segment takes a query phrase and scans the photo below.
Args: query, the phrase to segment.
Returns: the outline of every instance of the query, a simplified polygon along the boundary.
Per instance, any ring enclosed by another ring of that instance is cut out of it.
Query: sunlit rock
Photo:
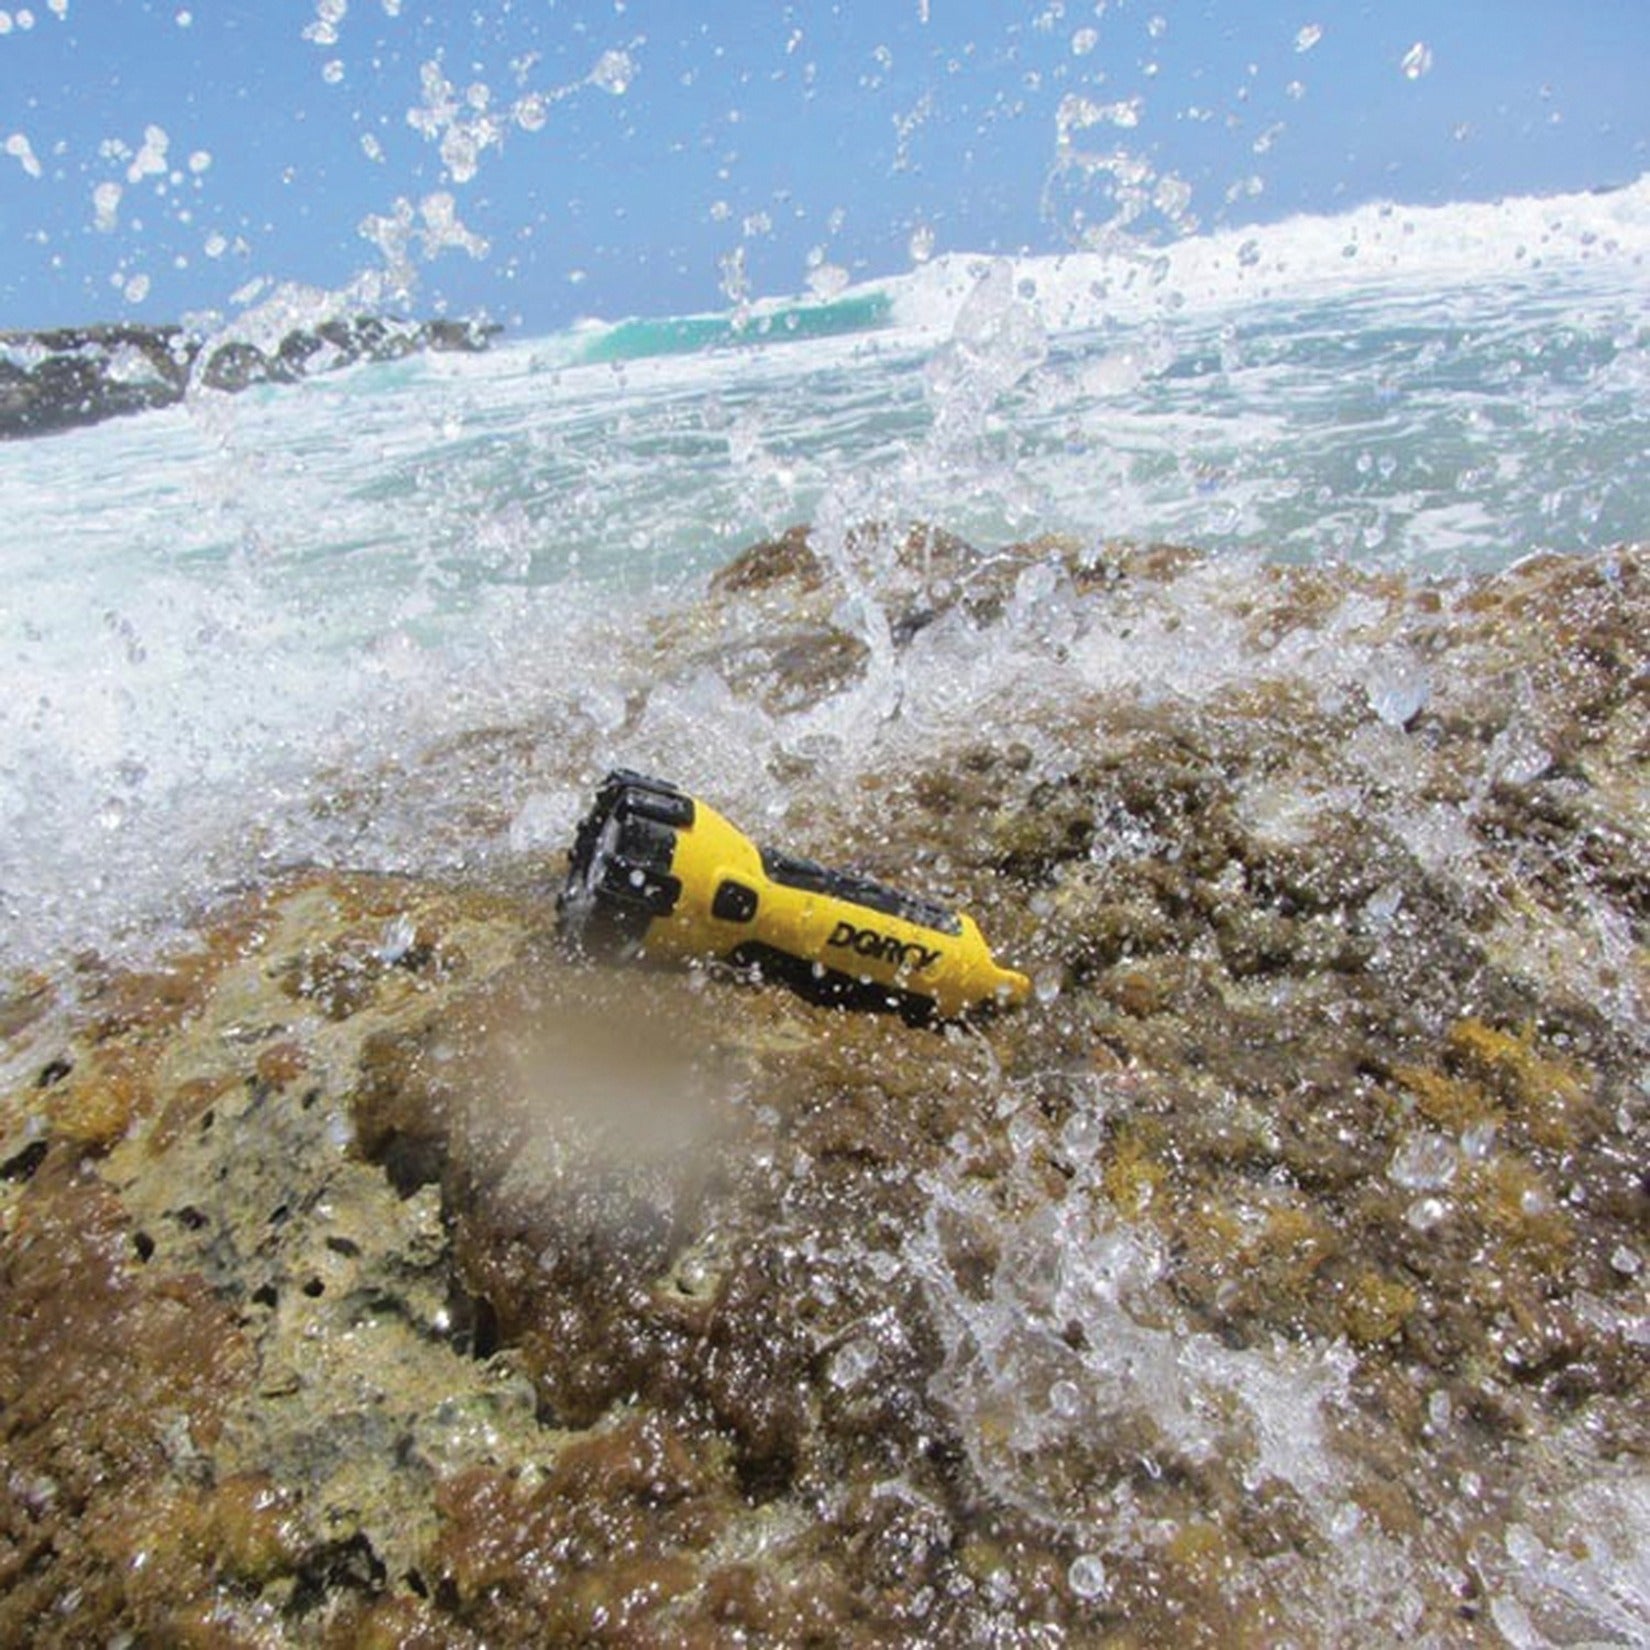
[[[1035,540],[994,552],[924,527],[789,532],[731,563],[709,591],[612,639],[601,689],[369,771],[327,774],[304,814],[334,844],[373,844],[389,796],[455,870],[441,879],[291,869],[224,895],[138,970],[94,958],[9,980],[0,1001],[0,1274],[9,1318],[0,1363],[11,1492],[0,1520],[0,1637],[70,1613],[88,1638],[182,1642],[217,1631],[270,1642],[627,1639],[633,1642],[1221,1642],[1643,1636],[1632,1584],[1645,1438],[1642,694],[1646,589],[1641,551],[1454,581],[1224,564],[1182,549]],[[674,758],[764,836],[964,905],[1040,987],[1024,1009],[971,1031],[912,1031],[720,975],[577,967],[554,941],[558,831],[609,760],[670,770]],[[1372,687],[1393,660],[1425,659],[1425,695]],[[848,623],[844,591],[854,581],[884,612]]]

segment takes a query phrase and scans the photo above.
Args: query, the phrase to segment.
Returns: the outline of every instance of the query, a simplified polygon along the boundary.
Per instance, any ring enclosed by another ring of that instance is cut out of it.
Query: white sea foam
[[[1502,280],[1531,272],[1597,267],[1636,270],[1650,280],[1650,177],[1649,173],[1626,187],[1606,192],[1429,206],[1375,203],[1335,216],[1298,216],[1275,223],[1190,236],[1159,248],[1126,239],[1114,250],[1008,259],[1016,289],[1035,304],[1045,327],[1054,332],[1088,331],[1114,321],[1278,302],[1297,302],[1369,287],[1427,289]],[[989,260],[957,254],[934,258],[907,276],[873,285],[893,296],[896,323],[940,334],[949,332]]]
[[[1480,1548],[1479,1570],[1490,1586],[1492,1619],[1508,1643],[1520,1650],[1540,1650],[1555,1644],[1643,1644],[1650,1635],[1650,1473],[1596,1462],[1589,1478],[1530,1523],[1513,1523],[1498,1546],[1487,1539]],[[1587,1440],[1576,1440],[1576,1456],[1582,1462],[1590,1458]]]

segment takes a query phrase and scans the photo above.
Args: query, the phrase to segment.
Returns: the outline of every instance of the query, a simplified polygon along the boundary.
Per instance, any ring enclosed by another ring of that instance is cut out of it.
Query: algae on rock
[[[1650,859],[1642,706],[1650,600],[1642,551],[1429,585],[1344,570],[1228,567],[1181,550],[1039,542],[984,557],[944,535],[864,528],[850,555],[890,563],[898,713],[857,746],[832,717],[888,659],[842,627],[835,570],[799,532],[732,565],[709,602],[660,622],[615,684],[614,753],[653,766],[688,705],[759,734],[725,768],[791,845],[959,901],[1039,984],[1027,1010],[978,1028],[917,1032],[722,977],[575,968],[551,940],[558,861],[494,859],[471,882],[297,871],[233,900],[151,970],[20,981],[0,1012],[8,1085],[0,1105],[0,1416],[9,1488],[0,1513],[0,1637],[68,1643],[965,1643],[1500,1642],[1506,1622],[1618,1641],[1650,1623],[1611,1569],[1638,1527],[1650,1420],[1646,1317],[1645,865]],[[546,762],[569,791],[595,778],[609,751],[520,728],[432,751],[418,783]],[[1403,716],[1371,686],[1388,651],[1425,663],[1428,693]],[[1217,641],[1187,661],[1188,616]],[[492,806],[472,826],[502,836],[510,813]]]

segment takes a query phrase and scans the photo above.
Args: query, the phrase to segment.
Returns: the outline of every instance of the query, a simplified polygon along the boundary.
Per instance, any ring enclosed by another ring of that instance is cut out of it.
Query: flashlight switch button
[[[749,887],[733,879],[724,879],[716,891],[712,906],[712,916],[718,920],[741,923],[749,922],[756,914],[758,899],[756,892]]]

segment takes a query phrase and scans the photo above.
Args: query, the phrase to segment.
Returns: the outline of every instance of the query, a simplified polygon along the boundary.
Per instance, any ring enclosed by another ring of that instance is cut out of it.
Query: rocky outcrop
[[[829,556],[798,533],[735,564],[706,604],[660,621],[622,739],[685,679],[786,717],[854,693],[893,644],[911,680],[1026,633],[1012,715],[996,679],[945,722],[913,686],[893,734],[861,770],[776,750],[774,829],[796,847],[957,898],[1039,986],[1029,1007],[968,1031],[919,1031],[716,976],[575,967],[553,942],[556,860],[503,869],[484,886],[296,870],[236,897],[158,968],[19,980],[0,1013],[8,1085],[0,1105],[1,1638],[68,1642],[715,1645],[1065,1643],[1631,1642],[1644,1636],[1642,1463],[1650,1442],[1645,1283],[1646,723],[1650,566],[1643,552],[1532,562],[1492,578],[1439,584],[1321,569],[1228,569],[1172,547],[1022,545],[986,558],[941,535],[864,531],[834,556],[888,557],[904,606],[881,644],[842,633]],[[1220,681],[1166,656],[1192,612],[1219,641]]]
[[[487,323],[438,319],[419,323],[356,315],[287,333],[272,351],[246,340],[208,341],[175,326],[110,325],[0,334],[0,439],[44,434],[180,402],[192,384],[230,393],[260,383],[283,383],[365,361],[389,361],[422,351],[478,351],[502,329]]]

